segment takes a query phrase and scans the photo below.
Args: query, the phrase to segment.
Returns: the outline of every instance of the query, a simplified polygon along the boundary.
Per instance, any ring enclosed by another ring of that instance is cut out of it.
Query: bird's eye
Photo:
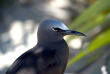
[[[62,29],[57,27],[52,29],[55,31],[61,31]]]

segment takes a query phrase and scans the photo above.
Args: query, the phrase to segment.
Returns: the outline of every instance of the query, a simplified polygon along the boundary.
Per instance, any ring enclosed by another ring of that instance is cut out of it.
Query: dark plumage
[[[43,22],[42,22],[39,27],[38,30],[38,41],[37,45],[20,56],[12,65],[8,70],[6,73],[7,74],[63,74],[65,70],[67,64],[69,52],[69,49],[67,44],[63,38],[63,36],[68,35],[80,35],[85,36],[85,35],[79,32],[68,30],[68,28],[62,23],[58,21],[54,20],[47,20]]]

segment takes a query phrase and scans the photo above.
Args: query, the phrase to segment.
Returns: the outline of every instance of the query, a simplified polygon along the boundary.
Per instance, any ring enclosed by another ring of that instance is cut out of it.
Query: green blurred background
[[[18,56],[27,50],[33,47],[37,42],[37,28],[39,23],[44,20],[49,19],[55,19],[61,21],[69,27],[70,29],[79,31],[87,35],[87,37],[70,36],[66,36],[65,38],[70,48],[70,56],[67,67],[65,73],[66,74],[110,74],[110,0],[0,0],[0,74],[3,74],[9,67]]]

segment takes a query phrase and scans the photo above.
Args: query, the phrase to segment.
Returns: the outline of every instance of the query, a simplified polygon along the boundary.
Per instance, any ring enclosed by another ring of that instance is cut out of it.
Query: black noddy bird
[[[38,41],[37,45],[36,45],[31,49],[26,52],[16,59],[14,63],[11,66],[6,73],[7,74],[63,74],[65,70],[68,60],[69,54],[69,50],[68,46],[66,42],[63,38],[65,35],[71,35],[86,36],[85,34],[75,31],[69,30],[62,22],[55,20],[46,20],[42,22],[39,26],[37,35],[38,37]]]

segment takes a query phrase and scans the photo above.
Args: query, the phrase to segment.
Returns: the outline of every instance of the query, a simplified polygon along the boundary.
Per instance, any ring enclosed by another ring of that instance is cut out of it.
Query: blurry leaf
[[[72,59],[69,61],[67,67],[68,67],[73,64],[74,64],[80,60],[81,59],[88,56],[94,52],[98,50],[98,48],[99,48],[109,43],[110,43],[110,28],[101,34],[90,43],[89,46],[88,46],[84,49],[77,55]],[[97,57],[95,57],[88,59],[90,58],[87,59],[90,60],[92,60],[93,62],[94,58],[95,58]],[[103,52],[102,50],[101,52],[96,54],[96,55],[98,58],[98,55],[102,52]],[[85,63],[89,62],[87,61],[85,61]],[[90,62],[92,61],[89,61]]]
[[[110,3],[110,1],[106,0],[107,1],[102,0],[100,1],[98,1],[91,6],[86,10],[85,11],[85,12],[80,15],[72,24],[73,25],[68,26],[72,29],[78,28],[77,29],[77,30],[83,33],[87,33],[87,32],[92,31],[90,30],[97,26],[101,25],[101,26],[106,24],[107,22],[110,23],[110,16],[109,18],[110,12],[110,4],[105,4],[107,3],[105,2],[109,2]],[[66,40],[69,41],[74,38],[73,37],[73,36],[71,36]],[[102,10],[100,7],[100,6],[102,6]],[[103,7],[104,4],[106,5],[104,6]],[[100,5],[101,3],[102,5]],[[97,7],[97,11],[96,9]]]
[[[77,19],[73,21],[72,25],[70,25],[71,30],[72,29],[76,29],[77,27],[78,31],[79,31],[83,33],[86,33],[90,31],[95,27],[100,26],[98,25],[102,26],[102,30],[105,26],[106,25],[110,23],[110,0],[100,0],[98,1],[97,1],[83,12]],[[76,72],[80,71],[78,70],[83,70],[83,69],[91,64],[99,58],[103,53],[106,49],[105,48],[101,48],[108,45],[109,43],[110,45],[110,29],[109,27],[105,29],[95,37],[93,38],[95,39],[91,39],[94,41],[91,41],[91,42],[86,48],[82,50],[72,59],[68,62],[67,69],[70,70],[71,68],[71,71]],[[70,37],[69,36],[68,41],[72,39],[72,37]]]
[[[100,0],[98,1],[97,1],[85,11],[84,10],[83,14],[80,15],[77,19],[73,21],[72,25],[70,27],[71,29],[81,26],[81,24],[86,23],[84,22],[88,22],[86,21],[94,17],[98,14],[102,13],[104,11],[110,10],[110,0]]]
[[[87,21],[87,23],[83,26],[78,28],[81,32],[85,33],[89,31],[93,28],[99,25],[104,25],[104,23],[108,22],[110,22],[109,19],[110,21],[110,18],[107,18],[108,15],[106,14],[99,14],[101,15],[97,15],[96,18],[91,19]]]
[[[90,4],[92,4],[98,0],[85,0]]]

